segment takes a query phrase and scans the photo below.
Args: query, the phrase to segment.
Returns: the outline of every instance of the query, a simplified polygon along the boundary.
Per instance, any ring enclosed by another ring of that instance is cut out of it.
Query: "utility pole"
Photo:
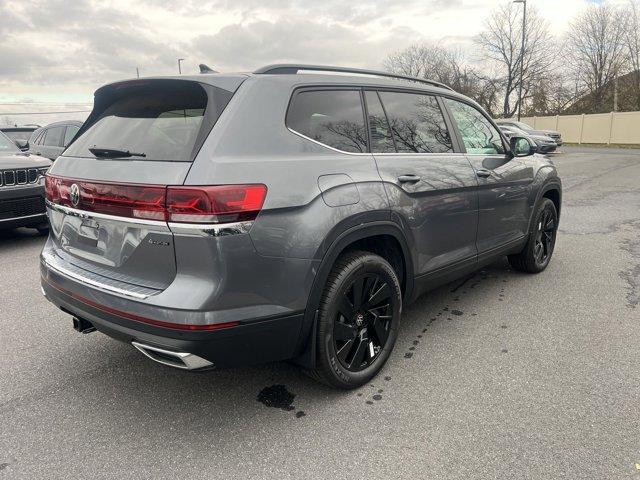
[[[614,94],[613,111],[616,112],[618,111],[618,96],[619,84],[618,80],[617,67],[614,73]]]
[[[521,118],[521,113],[523,98],[522,99],[523,81],[524,61],[525,49],[526,27],[526,18],[527,0],[514,0],[514,3],[522,3],[523,5],[522,35],[521,45],[520,60],[520,80],[519,84],[518,105],[517,118],[519,122]]]
[[[179,73],[181,76],[181,62],[185,60],[184,58],[180,58],[176,61],[178,62],[178,67]]]
[[[139,73],[139,69],[140,68],[136,67],[136,74],[138,79],[140,77]]]

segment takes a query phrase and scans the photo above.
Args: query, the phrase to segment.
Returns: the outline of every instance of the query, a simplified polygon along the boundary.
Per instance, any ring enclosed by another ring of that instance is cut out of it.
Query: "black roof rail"
[[[417,82],[453,91],[453,89],[447,85],[436,81],[380,71],[353,68],[329,66],[311,65],[285,64],[275,64],[262,67],[254,71],[253,74],[296,74],[300,71],[313,71],[326,72],[349,73],[400,79]]]

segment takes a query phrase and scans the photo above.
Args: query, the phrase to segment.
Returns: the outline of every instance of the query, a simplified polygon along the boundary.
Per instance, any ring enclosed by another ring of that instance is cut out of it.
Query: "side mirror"
[[[16,145],[23,151],[25,151],[29,149],[29,144],[28,140],[24,140],[18,139],[16,140],[15,141]]]
[[[511,151],[514,157],[525,157],[534,154],[537,148],[528,138],[522,137],[514,136],[510,138],[510,145]]]

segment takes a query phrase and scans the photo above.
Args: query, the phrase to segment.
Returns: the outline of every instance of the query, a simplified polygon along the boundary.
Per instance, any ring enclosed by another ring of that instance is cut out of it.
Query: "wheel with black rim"
[[[557,210],[554,203],[549,198],[543,198],[537,207],[534,216],[534,221],[530,232],[528,241],[523,251],[516,255],[508,256],[511,266],[518,270],[531,273],[537,273],[546,269],[551,259],[555,246],[558,224],[558,217]]]
[[[376,375],[385,364],[394,346],[398,330],[402,304],[400,284],[396,273],[391,265],[382,257],[368,252],[354,251],[340,257],[333,268],[323,292],[318,316],[316,369],[311,373],[317,379],[333,387],[348,389],[363,385]]]

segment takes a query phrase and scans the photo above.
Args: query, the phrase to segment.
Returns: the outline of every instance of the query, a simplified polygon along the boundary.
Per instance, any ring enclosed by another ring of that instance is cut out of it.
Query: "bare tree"
[[[615,8],[606,2],[597,5],[593,5],[576,17],[570,25],[567,41],[567,51],[569,61],[576,79],[589,95],[590,111],[595,112],[604,111],[606,91],[608,87],[613,88],[614,79],[626,70],[627,58],[625,48],[625,40],[627,29],[627,24],[623,11]]]
[[[556,50],[554,41],[549,32],[547,22],[540,17],[535,9],[531,9],[527,17],[525,36],[524,49],[522,49],[522,26],[521,9],[511,2],[501,6],[494,10],[486,24],[486,30],[475,39],[482,52],[482,60],[494,62],[499,70],[502,89],[502,115],[506,117],[512,117],[517,110],[519,102],[516,95],[520,85],[520,67],[524,64],[523,77],[523,99],[528,98],[532,85],[548,75],[554,60]]]
[[[627,57],[632,73],[632,79],[631,79],[634,101],[633,109],[640,110],[640,2],[637,0],[629,0],[629,3],[624,14],[627,22],[625,33],[625,44]]]
[[[427,44],[412,46],[404,50],[389,55],[383,64],[386,69],[392,72],[415,77],[434,80],[445,84],[457,91],[473,98],[490,112],[494,109],[496,96],[495,91],[495,83],[490,77],[482,75],[469,65],[461,51]]]

